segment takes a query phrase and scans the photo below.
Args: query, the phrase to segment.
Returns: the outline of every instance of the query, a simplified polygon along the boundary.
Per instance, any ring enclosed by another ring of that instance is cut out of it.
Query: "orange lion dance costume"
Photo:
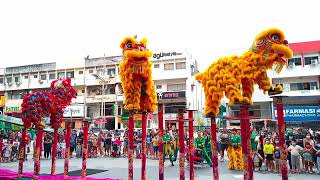
[[[152,52],[146,48],[147,41],[144,37],[140,42],[134,37],[127,37],[122,40],[120,47],[123,49],[124,60],[120,64],[120,77],[122,82],[122,86],[124,91],[125,103],[125,109],[129,110],[144,111],[152,112],[156,109],[157,103],[157,97],[152,78],[152,63],[148,59],[152,56]]]
[[[246,52],[240,56],[221,57],[218,61],[213,63],[203,72],[196,75],[196,79],[201,81],[205,94],[206,101],[205,114],[209,117],[216,117],[219,112],[219,107],[221,104],[220,100],[225,96],[230,100],[228,105],[237,104],[252,104],[252,97],[254,89],[254,84],[257,84],[264,93],[268,92],[282,92],[282,86],[273,87],[267,75],[267,70],[272,68],[274,66],[276,72],[279,73],[287,61],[287,59],[293,56],[292,50],[288,47],[288,43],[285,39],[284,33],[280,30],[275,28],[270,28],[270,29],[263,31],[258,35],[256,37],[251,48]],[[241,163],[229,162],[229,164],[243,164]],[[235,156],[235,153],[228,153],[228,155]],[[234,150],[240,151],[241,154],[241,147]],[[237,169],[242,169],[242,167],[234,167]],[[238,154],[239,158],[243,156]],[[230,152],[233,152],[230,148]]]

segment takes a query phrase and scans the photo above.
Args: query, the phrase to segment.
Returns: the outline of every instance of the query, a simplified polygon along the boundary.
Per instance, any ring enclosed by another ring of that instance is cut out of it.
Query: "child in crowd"
[[[308,172],[312,174],[314,173],[313,170],[313,157],[314,149],[308,141],[307,143],[306,141],[305,146],[303,153],[304,163],[306,173]]]
[[[63,158],[61,156],[62,147],[62,143],[60,141],[57,146],[57,158],[59,159]]]
[[[271,143],[269,138],[267,138],[265,142],[264,148],[264,152],[266,159],[266,166],[269,172],[270,171],[274,171],[274,160],[273,156],[274,152],[274,147],[272,143]]]
[[[276,173],[280,172],[280,166],[281,158],[280,160],[281,157],[281,153],[279,145],[278,147],[277,145],[274,153],[275,165],[275,172],[278,172]]]
[[[146,142],[147,152],[147,157],[149,158],[153,155],[152,144],[152,137],[150,133],[149,132],[146,138]]]
[[[98,139],[97,135],[94,135],[92,139],[93,153],[93,155],[96,159],[97,155],[97,151],[98,149],[97,145]]]
[[[159,144],[157,136],[155,136],[152,141],[153,149],[154,159],[158,159],[158,142]]]
[[[8,142],[4,144],[4,148],[3,152],[4,150],[3,157],[4,162],[9,162],[11,160],[12,146],[9,142]]]
[[[301,146],[297,145],[295,140],[292,140],[291,144],[288,148],[288,150],[291,154],[292,173],[300,173],[300,152],[304,150],[303,149]]]
[[[61,144],[61,158],[65,158],[66,152],[66,144],[64,138]]]
[[[82,148],[82,144],[81,146],[80,142],[78,142],[76,148],[76,157],[79,158],[81,157]]]

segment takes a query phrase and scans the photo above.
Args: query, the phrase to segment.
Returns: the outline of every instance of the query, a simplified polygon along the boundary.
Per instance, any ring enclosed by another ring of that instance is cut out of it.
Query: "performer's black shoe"
[[[174,166],[173,162],[171,162],[171,166]]]

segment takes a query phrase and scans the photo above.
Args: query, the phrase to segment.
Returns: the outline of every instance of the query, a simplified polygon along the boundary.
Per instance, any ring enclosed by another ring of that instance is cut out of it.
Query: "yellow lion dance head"
[[[252,104],[252,97],[254,89],[254,84],[258,84],[259,88],[266,92],[282,92],[282,87],[278,87],[274,88],[267,75],[267,70],[273,67],[278,74],[286,63],[288,58],[291,58],[293,54],[291,49],[290,49],[283,33],[281,30],[274,28],[270,28],[270,29],[263,31],[258,35],[256,37],[251,48],[240,56],[223,57],[211,64],[204,72],[197,74],[195,78],[201,82],[205,92],[206,102],[205,115],[212,117],[217,116],[221,104],[220,100],[225,96],[230,100],[228,105],[237,104]]]
[[[143,38],[142,40],[138,41],[136,36],[134,37],[127,37],[122,40],[120,46],[123,51],[124,58],[120,65],[120,77],[122,84],[125,99],[124,103],[125,105],[125,109],[133,111],[145,111],[152,112],[156,109],[157,101],[157,97],[152,78],[152,64],[149,60],[153,53],[146,48],[147,43],[147,39]]]

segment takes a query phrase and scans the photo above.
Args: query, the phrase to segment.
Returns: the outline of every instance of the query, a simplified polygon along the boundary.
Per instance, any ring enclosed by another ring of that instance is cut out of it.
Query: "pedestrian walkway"
[[[87,165],[88,169],[93,169],[97,170],[95,174],[90,173],[89,177],[100,178],[118,178],[126,180],[127,178],[127,166],[128,160],[125,158],[112,158],[107,157],[103,158],[92,158],[87,160]],[[223,162],[219,162],[219,174],[221,180],[236,180],[243,179],[242,172],[238,171],[231,171],[227,169],[227,161]],[[169,161],[165,161],[165,180],[177,180],[179,175],[179,167],[177,160],[174,167],[171,166]],[[205,165],[204,167],[200,167],[195,169],[195,180],[205,180],[212,179],[212,170],[209,166]],[[153,180],[158,178],[158,161],[147,159],[147,179]],[[263,180],[267,180],[274,179],[274,180],[281,179],[281,175],[263,171],[261,172],[254,172],[255,179]],[[320,178],[320,175],[298,174],[290,174],[289,177],[290,180],[316,180]],[[82,162],[81,158],[72,158],[69,163],[69,172],[73,173],[77,171],[81,170]],[[41,160],[41,174],[50,174],[51,166],[51,160]],[[141,160],[134,159],[134,179],[140,179],[141,169]],[[11,163],[4,163],[0,164],[0,168],[13,170],[17,171],[18,165],[16,161]],[[34,166],[33,162],[30,157],[29,160],[24,163],[24,172],[32,172]],[[56,168],[57,174],[63,174],[63,159],[58,159]],[[185,174],[187,179],[189,179],[189,170],[186,164]]]

